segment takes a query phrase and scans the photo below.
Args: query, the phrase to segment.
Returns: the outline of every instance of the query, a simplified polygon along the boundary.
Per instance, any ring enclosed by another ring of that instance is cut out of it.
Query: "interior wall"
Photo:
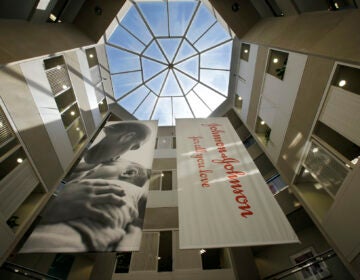
[[[244,36],[241,39],[245,41],[256,43],[263,45],[285,49],[302,53],[307,53],[322,56],[330,57],[337,60],[360,63],[360,54],[359,50],[360,40],[359,32],[357,27],[360,26],[360,10],[356,9],[344,10],[335,12],[325,11],[309,13],[305,13],[298,16],[288,16],[279,18],[267,18],[262,20]]]
[[[54,54],[58,52],[72,49],[87,45],[94,44],[94,41],[75,28],[73,25],[64,23],[58,24],[52,24],[48,23],[40,24],[17,20],[8,20],[0,19],[0,64],[6,64],[12,62],[49,54]]]

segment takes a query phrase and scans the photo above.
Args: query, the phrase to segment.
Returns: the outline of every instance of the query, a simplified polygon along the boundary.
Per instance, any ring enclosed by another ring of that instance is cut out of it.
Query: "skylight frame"
[[[226,84],[229,88],[230,78],[231,57],[229,61],[227,69],[206,67],[201,67],[202,54],[233,41],[233,35],[229,27],[223,29],[229,37],[227,39],[200,51],[194,45],[204,36],[219,22],[213,9],[208,11],[213,15],[215,19],[205,31],[203,31],[193,43],[186,37],[202,4],[205,6],[201,1],[193,1],[195,6],[192,12],[190,19],[182,36],[170,36],[170,24],[169,1],[158,1],[166,4],[167,26],[168,36],[156,36],[147,20],[139,7],[138,2],[151,2],[149,1],[130,1],[131,5],[129,11],[133,7],[141,18],[151,36],[150,41],[146,44],[139,38],[117,18],[117,23],[134,38],[144,46],[141,51],[135,51],[109,42],[110,35],[106,40],[106,45],[129,53],[138,56],[140,66],[138,70],[124,71],[115,73],[111,72],[111,76],[116,75],[137,72],[141,72],[141,81],[139,84],[116,99],[119,104],[123,100],[142,87],[146,88],[147,94],[142,97],[142,99],[131,113],[135,115],[149,96],[151,94],[155,95],[157,99],[152,109],[149,119],[153,119],[155,111],[158,103],[161,98],[169,98],[173,107],[173,98],[183,97],[187,104],[193,118],[197,117],[187,96],[191,91],[203,103],[211,113],[214,109],[210,108],[209,104],[196,92],[195,88],[200,85],[206,88],[224,98],[224,102],[229,95],[228,89],[226,92],[222,92],[202,81],[201,76],[201,70],[211,70],[228,72],[229,76]],[[176,95],[162,96],[162,91],[166,83],[168,77],[170,73],[175,77],[177,87],[181,90],[181,95]],[[167,56],[166,52],[158,41],[161,39],[168,39],[173,38],[181,39],[171,60]],[[149,77],[145,80],[144,74],[143,60],[144,58],[167,67],[162,70]],[[197,78],[176,67],[178,65],[185,61],[197,58]],[[167,63],[144,54],[152,43],[155,43],[165,59]],[[181,50],[184,40],[194,49],[196,53],[176,61],[177,56]],[[155,92],[146,84],[164,74],[162,73],[166,72],[164,80],[162,82],[159,93]],[[180,82],[177,71],[193,81],[194,83],[190,89],[184,88],[185,82]],[[171,124],[174,125],[174,108],[171,107]],[[169,68],[172,63],[173,68]],[[183,1],[186,2],[193,2],[191,1]]]

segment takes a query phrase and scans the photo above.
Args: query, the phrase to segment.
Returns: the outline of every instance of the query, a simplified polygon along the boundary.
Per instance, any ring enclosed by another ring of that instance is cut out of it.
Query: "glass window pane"
[[[208,106],[211,110],[215,110],[220,104],[226,100],[227,99],[223,96],[222,96],[214,91],[200,84],[199,83],[196,87],[195,85],[194,91]]]
[[[155,36],[168,36],[168,27],[167,20],[164,23],[164,20],[158,20],[161,19],[167,19],[168,16],[167,13],[167,3],[165,2],[142,2],[136,4],[139,6],[141,11]]]
[[[173,100],[173,111],[174,119],[179,118],[192,118],[194,117],[189,107],[189,106],[184,97],[174,97]]]
[[[218,91],[227,96],[228,94],[229,75],[229,71],[215,70],[209,70],[201,69],[200,72],[200,78],[201,82],[207,85],[208,85]]]
[[[146,97],[146,98],[144,101],[134,113],[134,116],[139,119],[142,120],[148,120],[150,117],[156,102],[157,98],[157,96],[151,93]]]
[[[111,74],[112,73],[122,72],[129,71],[140,70],[140,61],[139,56],[133,54],[113,47],[106,45],[106,50],[108,58],[109,66]]]
[[[197,54],[197,51],[189,44],[187,40],[183,40],[183,41],[178,52],[174,61],[175,63],[180,62],[185,59],[193,55]]]
[[[198,75],[199,63],[198,55],[194,57],[190,58],[178,64],[174,65],[175,69],[177,69],[184,72],[194,78],[194,79],[198,79]]]
[[[167,62],[156,41],[153,41],[144,52],[143,54],[146,58],[146,56],[162,62],[167,63]]]
[[[216,23],[211,29],[206,32],[204,36],[199,39],[200,40],[196,42],[194,46],[200,51],[207,49],[212,46],[219,44],[231,38],[229,34],[220,23]]]
[[[132,6],[126,15],[121,22],[121,24],[127,28],[129,30],[139,39],[145,44],[149,43],[152,38],[152,36],[150,33],[143,20],[134,6]]]
[[[170,35],[173,36],[179,36],[184,35],[194,11],[195,11],[196,3],[194,2],[169,2],[169,13]]]
[[[189,40],[189,41],[193,43],[216,21],[215,17],[213,15],[205,5],[201,4],[195,16],[188,32],[186,36]]]
[[[196,118],[205,118],[209,116],[211,112],[208,107],[205,106],[205,105],[193,91],[191,91],[186,97],[190,105],[192,110],[194,113]]]
[[[158,41],[166,56],[169,62],[172,62],[176,53],[177,49],[178,49],[181,42],[181,39],[179,38],[173,38],[169,39],[158,39]]]
[[[146,86],[154,92],[155,94],[160,95],[160,92],[163,85],[165,81],[166,76],[167,78],[167,72],[169,71],[164,71],[164,72],[155,77],[147,82],[146,81]]]
[[[173,71],[169,71],[169,74],[165,82],[164,88],[163,89],[161,93],[161,96],[181,96],[183,95],[179,86],[178,82],[177,82],[173,73]]]
[[[134,111],[143,100],[143,99],[147,97],[148,93],[150,92],[149,89],[144,86],[142,86],[130,94],[121,99],[118,103],[120,105],[125,108],[128,112],[133,113]]]
[[[172,125],[172,107],[171,100],[170,96],[165,98],[159,98],[159,99],[156,105],[153,116],[152,115],[152,120],[158,120],[158,125],[161,126],[168,126]]]
[[[128,49],[136,52],[141,53],[145,47],[145,46],[122,27],[119,25],[112,34],[108,40],[108,42],[113,43],[111,44],[117,45],[126,49]]]
[[[230,68],[231,57],[232,51],[232,41],[215,48],[200,54],[200,66],[202,67],[209,68],[224,69],[229,70]]]
[[[175,69],[174,68],[174,72],[179,82],[181,87],[185,94],[187,94],[197,83],[197,81],[183,74]]]
[[[143,71],[143,76],[144,80],[147,80],[167,68],[167,65],[161,64],[155,61],[144,58],[141,58],[142,67]]]
[[[60,113],[69,106],[76,101],[76,99],[74,93],[72,89],[70,89],[62,93],[55,97],[55,101],[57,105],[60,112]]]
[[[112,80],[115,98],[118,99],[122,97],[122,96],[135,88],[142,83],[141,71],[138,72],[124,73],[120,74],[112,75]]]

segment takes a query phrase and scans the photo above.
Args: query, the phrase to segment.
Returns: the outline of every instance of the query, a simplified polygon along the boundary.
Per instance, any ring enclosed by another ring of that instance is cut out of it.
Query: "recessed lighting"
[[[62,87],[64,90],[68,88],[67,85],[62,85]]]
[[[14,272],[17,273],[19,272],[19,269],[14,269]]]
[[[76,131],[80,131],[80,128],[78,127],[77,126]]]
[[[204,249],[200,249],[200,254],[202,254],[206,253],[206,250]]]
[[[320,149],[316,147],[312,149],[312,151],[313,153],[317,153],[319,150]]]
[[[279,59],[278,58],[274,58],[273,60],[273,64],[274,62],[275,64],[279,62]]]
[[[93,54],[89,54],[89,57],[92,58],[95,56]]]
[[[342,87],[346,85],[346,80],[340,80],[338,84],[340,88],[341,87]]]
[[[321,184],[317,183],[314,184],[315,189],[319,190],[323,188],[323,186]]]
[[[337,2],[335,2],[334,5],[338,10],[339,8],[339,6]]]
[[[242,99],[241,95],[240,97],[239,95],[238,100],[241,101]]]
[[[262,120],[260,123],[261,125],[265,125],[265,121]]]
[[[161,257],[159,256],[156,258],[159,260],[161,260]]]
[[[308,169],[304,169],[304,173],[306,174],[310,172],[309,171]]]
[[[55,21],[56,21],[57,17],[53,14],[50,14],[49,16],[50,20]]]
[[[98,104],[103,105],[103,101],[102,101]]]
[[[0,128],[2,128],[4,126],[2,122],[0,122]]]
[[[349,168],[351,168],[351,166],[350,165],[346,163],[345,166]]]
[[[244,53],[248,53],[249,52],[246,48],[244,51]]]
[[[355,157],[357,158],[355,158],[351,161],[355,166],[359,160],[359,157]]]
[[[56,68],[58,70],[60,70],[62,67],[59,65],[57,65]]]
[[[161,173],[161,177],[164,177],[164,175],[165,174]]]
[[[75,114],[74,110],[73,112],[72,110],[70,113],[71,116],[74,116]]]
[[[23,159],[21,158],[17,158],[17,162],[20,163],[24,162],[23,161]]]

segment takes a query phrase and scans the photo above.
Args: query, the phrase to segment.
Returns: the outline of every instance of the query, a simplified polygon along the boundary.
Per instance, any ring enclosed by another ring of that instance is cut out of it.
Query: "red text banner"
[[[206,119],[176,119],[178,193],[179,215],[180,249],[246,246],[299,242],[297,237],[266,183],[227,118],[210,118]]]

